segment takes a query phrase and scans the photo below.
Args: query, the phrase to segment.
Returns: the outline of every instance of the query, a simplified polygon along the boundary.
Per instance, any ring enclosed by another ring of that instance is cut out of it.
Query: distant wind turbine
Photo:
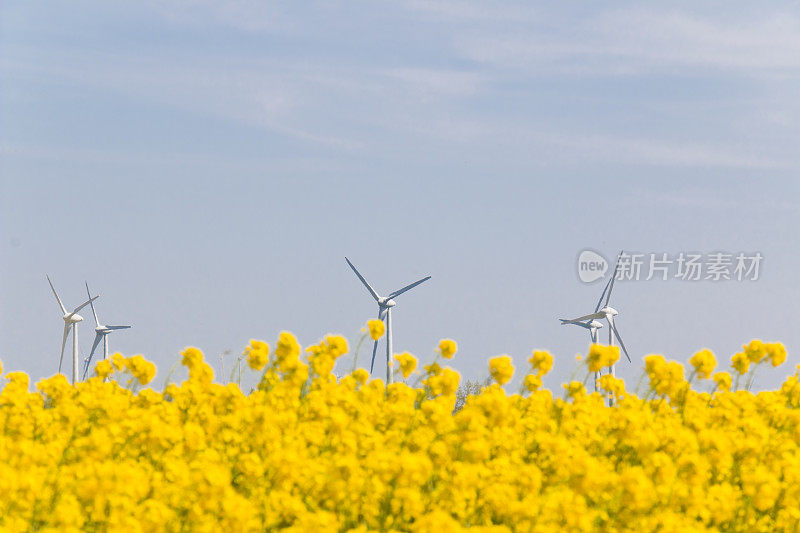
[[[106,359],[108,355],[108,335],[113,331],[132,328],[130,325],[116,325],[118,326],[104,325],[100,324],[93,304],[91,294],[88,286],[88,282],[85,282],[90,304],[96,325],[95,332],[95,337],[90,354],[85,361],[83,376],[83,379],[86,379],[90,363],[94,353],[102,339],[103,345],[103,359]]]
[[[379,296],[377,292],[372,288],[352,263],[345,257],[348,264],[378,304],[378,319],[386,321],[386,381],[387,385],[392,383],[391,361],[392,353],[392,337],[391,314],[391,308],[396,305],[394,298],[424,282],[432,277],[428,276],[395,291],[384,297]],[[374,341],[370,370],[370,374],[373,371],[378,341]]]
[[[46,276],[60,308],[63,313],[64,326],[61,351],[59,363],[58,372],[61,373],[65,345],[71,328],[73,341],[73,356],[72,383],[75,384],[78,379],[78,372],[79,360],[78,349],[77,324],[84,319],[76,313],[99,297],[99,295],[89,299],[69,313],[67,311],[56,291],[49,277],[50,276]]]
[[[597,342],[597,329],[602,326],[597,320],[604,319],[608,322],[609,328],[609,337],[608,344],[613,346],[613,338],[616,337],[629,363],[631,360],[623,341],[615,324],[614,317],[618,315],[618,311],[608,305],[609,303],[619,268],[619,260],[623,252],[620,252],[613,272],[603,291],[595,309],[594,313],[569,320],[567,319],[560,319],[562,325],[568,324],[572,324],[580,326],[590,330],[593,342]],[[614,364],[610,369],[610,373],[614,376]],[[605,298],[605,302],[603,306],[603,298]]]

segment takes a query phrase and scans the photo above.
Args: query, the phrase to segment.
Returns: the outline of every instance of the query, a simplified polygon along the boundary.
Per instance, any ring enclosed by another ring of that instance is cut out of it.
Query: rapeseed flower
[[[510,357],[506,355],[490,358],[489,365],[490,373],[492,377],[498,384],[503,385],[510,380],[514,372],[514,368]]]
[[[269,355],[270,347],[266,342],[258,340],[251,340],[250,345],[246,348],[244,353],[247,359],[247,363],[250,368],[254,370],[262,370],[267,363]]]
[[[591,344],[586,360],[590,372],[599,372],[602,368],[611,366],[619,360],[619,347],[615,346],[609,346],[597,344]]]
[[[416,369],[417,365],[417,359],[412,355],[407,352],[402,353],[394,355],[394,359],[398,361],[402,375],[406,378]]]
[[[383,321],[378,319],[368,320],[367,324],[368,330],[371,338],[376,341],[380,339],[384,335],[385,331],[385,325]]]
[[[99,361],[98,361],[95,367],[95,371],[96,375],[102,379],[106,378],[113,373],[114,369],[110,360],[108,359],[104,359]]]
[[[772,366],[776,367],[782,364],[785,360],[787,356],[787,352],[784,345],[779,342],[773,343],[767,343],[767,352]]]
[[[721,391],[730,391],[732,384],[732,379],[731,375],[727,372],[718,372],[713,375],[713,380],[716,384],[717,389]]]
[[[750,365],[753,361],[746,352],[740,352],[733,355],[731,359],[731,366],[741,375],[745,374],[748,372]]]
[[[690,360],[690,364],[694,367],[696,373],[700,379],[709,379],[716,365],[716,360],[711,350],[703,349],[703,350],[696,352]]]
[[[538,390],[542,387],[542,380],[540,374],[527,374],[524,379],[523,384],[526,390],[530,392],[534,392]]]
[[[544,376],[551,371],[553,364],[553,357],[549,352],[542,350],[536,350],[528,360],[531,364],[532,368],[538,376]]]
[[[446,359],[451,359],[457,351],[457,346],[455,342],[451,339],[442,339],[439,343],[438,350],[442,357]]]

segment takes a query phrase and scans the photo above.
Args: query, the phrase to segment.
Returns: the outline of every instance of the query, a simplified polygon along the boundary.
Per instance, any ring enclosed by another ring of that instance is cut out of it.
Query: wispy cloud
[[[452,0],[411,0],[402,4],[404,9],[420,12],[430,16],[438,17],[447,20],[464,20],[470,22],[477,21],[494,23],[499,22],[530,22],[541,16],[541,12],[535,4],[526,2],[516,4],[505,1],[492,1],[488,0],[475,2]]]
[[[237,0],[218,2],[211,0],[146,0],[143,4],[159,16],[177,25],[212,26],[224,26],[248,32],[265,32],[286,31],[292,24],[292,19],[287,13],[290,9],[290,5],[268,0]]]
[[[204,0],[171,3],[149,0],[143,9],[167,22],[166,36],[188,35],[186,42],[172,40],[156,53],[133,46],[105,53],[86,45],[6,44],[0,57],[0,72],[4,79],[76,92],[92,91],[218,119],[242,126],[242,136],[255,127],[295,141],[291,145],[346,156],[451,150],[480,155],[488,162],[514,158],[533,164],[559,164],[577,161],[706,168],[777,169],[798,167],[795,149],[800,113],[795,97],[800,69],[800,19],[765,10],[752,18],[737,14],[713,18],[681,7],[620,9],[597,6],[583,10],[527,3],[415,0],[401,7],[378,4],[389,13],[376,18],[374,10],[341,26],[319,28],[297,13],[297,6],[245,1],[220,4]],[[695,97],[685,77],[711,78],[717,87],[747,76],[773,88],[765,80],[783,76],[781,90],[767,94],[748,88],[732,96]],[[680,100],[659,92],[663,81],[648,85],[654,94],[629,89],[627,94],[614,93],[616,86],[654,72],[680,90]],[[196,24],[209,26],[215,38],[231,47],[209,48],[197,55],[192,47]],[[308,11],[310,19],[358,8],[327,1]],[[365,27],[364,34],[350,32]]]
[[[553,143],[567,149],[572,154],[590,159],[659,166],[684,167],[773,168],[786,168],[791,166],[791,162],[718,145],[685,142],[681,143],[655,138],[637,138],[608,135],[554,135],[549,138]]]
[[[478,31],[463,35],[457,39],[456,46],[466,57],[498,67],[515,68],[541,67],[547,69],[539,74],[555,71],[581,73],[624,73],[647,72],[680,68],[710,68],[736,71],[750,75],[767,72],[796,76],[800,67],[800,18],[789,13],[765,12],[735,20],[706,17],[674,9],[637,9],[603,11],[590,18],[576,19],[573,26],[554,31],[535,26],[510,32]]]
[[[486,81],[485,76],[477,72],[449,70],[428,68],[413,68],[408,67],[388,69],[382,72],[394,82],[401,82],[405,91],[412,92],[424,98],[454,97],[453,96],[461,97],[474,95],[480,90],[481,84]]]
[[[795,202],[774,197],[768,190],[756,189],[745,197],[738,188],[702,185],[684,187],[672,187],[668,190],[653,187],[649,188],[637,187],[627,191],[622,198],[625,203],[632,206],[651,205],[660,208],[669,207],[689,209],[745,210],[755,205],[768,205],[770,210],[778,210],[786,212],[800,212],[800,206]]]

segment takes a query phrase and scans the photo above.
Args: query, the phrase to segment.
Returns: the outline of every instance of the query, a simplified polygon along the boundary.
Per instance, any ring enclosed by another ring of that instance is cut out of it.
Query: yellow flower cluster
[[[607,346],[596,344],[592,344],[586,358],[586,362],[589,368],[590,372],[599,372],[602,368],[611,366],[618,361],[620,356],[619,347],[615,346]]]
[[[394,355],[395,360],[397,360],[400,366],[400,370],[404,378],[408,378],[411,373],[416,369],[417,365],[417,360],[414,356],[407,352],[402,353]]]
[[[507,354],[502,356],[495,357],[489,360],[490,373],[492,377],[498,384],[503,385],[509,381],[513,375],[514,369],[511,359]]]
[[[99,361],[96,366],[96,373],[100,378],[104,379],[116,373],[120,375],[128,372],[132,378],[137,380],[140,385],[146,385],[152,381],[156,373],[156,368],[155,364],[146,360],[141,354],[126,358],[121,353],[114,353],[111,358]]]
[[[553,363],[553,357],[549,352],[541,350],[536,350],[528,360],[534,373],[526,375],[523,381],[523,387],[529,392],[534,392],[538,390],[542,387],[542,377],[548,373],[552,369]]]
[[[704,349],[697,352],[690,360],[690,364],[693,366],[698,377],[702,379],[708,379],[716,366],[716,359],[713,353],[708,349]]]
[[[424,367],[427,373],[427,377],[422,382],[431,396],[442,396],[449,397],[454,395],[457,391],[460,380],[460,375],[455,371],[449,368],[441,368],[438,364],[434,363]]]
[[[649,378],[652,387],[656,394],[661,395],[667,395],[675,397],[681,392],[686,390],[689,384],[684,379],[684,368],[680,363],[673,361],[668,361],[661,355],[652,354],[645,357],[645,370]]]
[[[451,359],[457,351],[457,346],[455,342],[451,339],[442,339],[439,344],[438,348],[439,352],[443,358],[447,359]]]
[[[246,356],[248,365],[252,370],[260,370],[267,364],[270,349],[268,344],[265,342],[257,340],[251,340],[249,345],[245,350],[244,355]]]
[[[253,340],[245,351],[248,366],[261,372],[258,387],[247,395],[235,384],[213,383],[213,372],[196,347],[181,352],[189,379],[167,385],[163,392],[136,387],[152,379],[150,362],[117,354],[97,364],[95,376],[72,387],[61,374],[39,382],[31,393],[27,375],[19,372],[6,373],[0,397],[0,531],[329,531],[491,532],[608,531],[798,531],[800,520],[800,368],[775,392],[726,391],[732,386],[730,373],[714,374],[715,392],[696,392],[684,378],[683,365],[654,354],[644,360],[650,384],[644,395],[626,391],[624,381],[607,374],[599,379],[600,388],[617,398],[613,408],[605,405],[603,393],[588,393],[582,381],[566,383],[564,398],[541,389],[541,377],[553,366],[550,353],[537,351],[529,359],[533,371],[523,380],[529,393],[508,395],[500,384],[509,381],[514,371],[508,356],[491,359],[489,370],[495,381],[455,409],[459,374],[434,362],[426,366],[419,389],[399,382],[388,386],[362,369],[338,377],[331,374],[336,361],[348,352],[346,339],[330,335],[304,351],[290,333],[282,332],[272,353],[266,343]],[[750,343],[743,352],[752,364],[786,359],[783,346]],[[616,360],[619,352],[594,344],[582,369],[587,377]],[[714,370],[707,355],[694,356],[690,364],[705,376]],[[417,362],[409,353],[397,357],[403,374]],[[531,389],[528,377],[540,380]]]
[[[719,372],[713,375],[713,379],[715,382],[718,390],[723,391],[729,391],[732,386],[732,379],[731,375],[727,372]]]
[[[745,373],[750,363],[757,364],[768,360],[773,366],[777,367],[785,361],[787,354],[784,346],[780,343],[765,343],[758,339],[754,339],[748,344],[743,346],[743,351],[733,356],[736,363],[745,369],[739,373]],[[742,358],[748,361],[747,366],[739,362]],[[736,364],[733,366],[738,369]]]
[[[385,325],[383,321],[378,319],[368,320],[367,325],[369,332],[371,338],[376,341],[384,335],[385,331]]]
[[[618,400],[625,394],[625,384],[623,380],[610,374],[607,374],[600,377],[597,381],[600,388],[610,393]]]

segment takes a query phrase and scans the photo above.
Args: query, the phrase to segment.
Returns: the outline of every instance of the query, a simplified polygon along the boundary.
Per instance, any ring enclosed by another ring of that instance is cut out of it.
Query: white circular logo
[[[583,250],[579,255],[577,265],[579,279],[585,283],[590,283],[603,278],[608,269],[608,262],[602,255],[592,250]]]

